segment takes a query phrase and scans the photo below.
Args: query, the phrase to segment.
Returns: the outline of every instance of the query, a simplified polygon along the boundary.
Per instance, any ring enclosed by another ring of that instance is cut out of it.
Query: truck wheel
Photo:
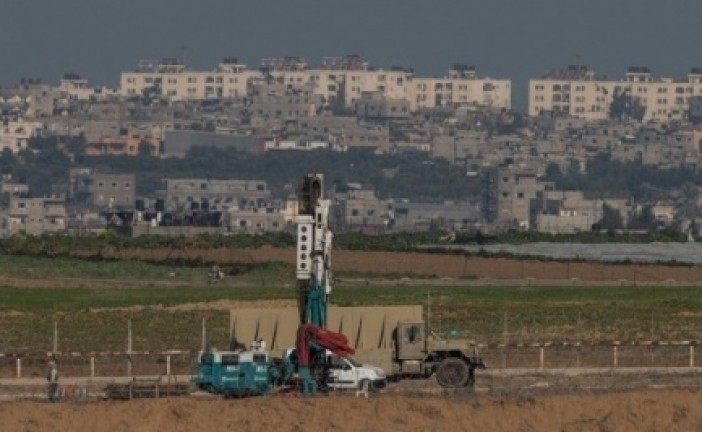
[[[469,368],[463,360],[453,357],[444,359],[437,367],[436,374],[438,383],[443,387],[461,387],[465,385],[469,378]]]

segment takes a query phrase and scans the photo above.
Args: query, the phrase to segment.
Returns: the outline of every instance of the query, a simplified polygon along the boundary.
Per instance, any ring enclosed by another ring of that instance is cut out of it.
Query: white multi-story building
[[[260,71],[247,69],[245,65],[239,64],[236,59],[224,59],[214,71],[196,71],[187,69],[183,63],[177,60],[167,59],[158,62],[142,61],[136,71],[122,73],[120,84],[121,94],[127,97],[142,95],[150,90],[175,101],[216,99],[227,98],[240,98],[246,95],[248,83],[252,79],[260,79],[262,75]]]
[[[663,122],[682,119],[687,115],[689,97],[702,95],[702,68],[693,68],[685,78],[656,77],[647,67],[629,67],[624,79],[614,80],[599,76],[585,66],[570,66],[565,69],[555,70],[538,79],[531,79],[529,83],[529,115],[534,116],[542,112],[558,112],[589,120],[599,120],[609,118],[611,105],[615,95],[627,93],[645,108],[643,121]]]
[[[475,68],[459,65],[452,68],[446,78],[428,78],[418,77],[410,70],[395,67],[389,70],[371,69],[366,61],[357,55],[334,58],[325,58],[320,68],[309,68],[306,61],[298,57],[290,57],[263,60],[261,70],[251,70],[231,59],[224,60],[215,71],[190,71],[180,61],[143,62],[136,71],[121,73],[121,93],[126,96],[136,96],[152,90],[173,100],[195,100],[243,97],[247,95],[248,85],[261,81],[275,82],[291,89],[305,89],[311,87],[314,94],[321,96],[325,103],[340,103],[349,108],[353,107],[365,92],[378,92],[389,99],[408,100],[411,110],[426,108],[467,105],[478,105],[501,108],[511,108],[511,84],[509,80],[477,77]]]
[[[407,95],[411,105],[411,109],[427,108],[447,106],[465,106],[470,105],[509,109],[511,105],[511,81],[504,79],[491,79],[477,76],[475,68],[463,65],[454,65],[447,77],[439,78],[413,77],[410,81]]]

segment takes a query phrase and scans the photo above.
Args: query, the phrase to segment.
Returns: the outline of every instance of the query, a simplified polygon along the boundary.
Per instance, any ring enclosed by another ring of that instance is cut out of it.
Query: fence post
[[[694,367],[694,356],[695,354],[694,349],[694,345],[691,344],[689,347],[689,367]]]
[[[128,329],[127,352],[127,359],[128,357],[127,366],[127,374],[128,376],[132,376],[132,355],[131,357],[132,349],[132,323],[130,318],[128,321]]]
[[[95,358],[96,357],[92,356],[90,358],[90,377],[93,378],[95,377]]]
[[[616,368],[618,365],[618,350],[616,344],[613,348],[613,366]]]
[[[202,319],[202,351],[205,351],[207,348],[207,334],[206,323],[206,319],[204,316]]]
[[[540,367],[539,367],[542,371],[544,368],[545,349],[543,346],[542,346],[540,348]]]
[[[17,378],[21,378],[21,358],[18,357],[16,360],[16,372]]]
[[[56,319],[54,322],[53,340],[52,353],[52,354],[56,354],[58,351],[58,325]]]
[[[167,354],[166,359],[166,375],[170,377],[171,373],[171,355],[169,354]]]
[[[503,312],[503,341],[502,362],[502,366],[503,368],[507,368],[507,350],[508,338],[507,315],[507,311]]]

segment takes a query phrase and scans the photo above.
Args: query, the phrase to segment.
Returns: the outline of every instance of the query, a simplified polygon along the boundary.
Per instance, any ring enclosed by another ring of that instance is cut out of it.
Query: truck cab
[[[399,322],[393,333],[394,352],[393,357],[393,374],[397,376],[418,376],[429,377],[435,374],[438,383],[443,387],[457,387],[472,386],[475,381],[474,369],[482,369],[486,367],[481,357],[477,355],[475,344],[471,341],[458,339],[442,339],[429,332],[426,323],[422,321],[415,322]]]

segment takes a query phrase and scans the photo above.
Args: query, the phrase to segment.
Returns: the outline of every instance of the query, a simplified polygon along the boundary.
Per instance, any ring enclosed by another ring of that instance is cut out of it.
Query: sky
[[[120,71],[133,69],[141,59],[182,58],[193,68],[212,69],[223,57],[235,57],[251,67],[258,67],[261,58],[292,55],[305,57],[311,65],[318,64],[323,57],[360,53],[375,67],[386,68],[395,65],[411,67],[420,75],[443,76],[454,62],[477,66],[479,75],[513,79],[515,108],[526,108],[527,79],[569,64],[586,64],[608,77],[621,76],[629,65],[646,65],[659,74],[683,76],[694,66],[702,66],[702,0],[279,0],[1,0],[0,11],[0,86],[17,82],[22,76],[56,83],[65,72],[77,72],[95,84],[118,85]]]

